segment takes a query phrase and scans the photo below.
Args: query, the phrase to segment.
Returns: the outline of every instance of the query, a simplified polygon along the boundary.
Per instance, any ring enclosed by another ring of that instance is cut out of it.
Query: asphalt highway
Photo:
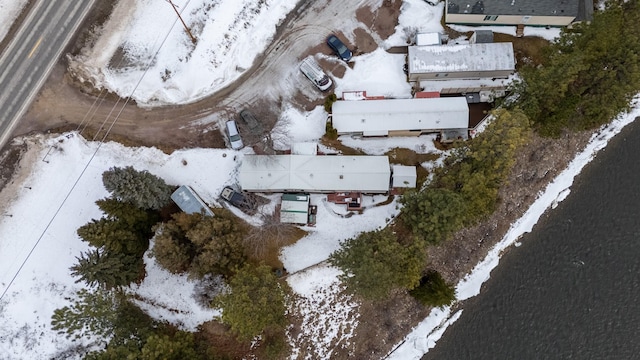
[[[11,137],[14,128],[33,100],[49,75],[56,62],[95,2],[95,0],[38,0],[9,44],[0,57],[0,148],[2,148]]]

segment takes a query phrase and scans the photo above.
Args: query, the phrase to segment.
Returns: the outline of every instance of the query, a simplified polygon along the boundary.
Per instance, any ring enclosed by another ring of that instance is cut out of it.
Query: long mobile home
[[[333,104],[332,113],[332,124],[339,134],[359,134],[365,136],[417,136],[423,133],[435,133],[443,130],[458,129],[466,130],[469,126],[469,108],[465,97],[447,97],[441,98],[388,99],[382,100],[348,101],[338,101]]]

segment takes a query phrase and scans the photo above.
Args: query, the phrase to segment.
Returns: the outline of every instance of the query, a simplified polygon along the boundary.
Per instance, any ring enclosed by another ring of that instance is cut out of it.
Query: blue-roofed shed
[[[190,214],[196,213],[200,213],[204,212],[207,216],[214,216],[214,214],[209,207],[197,194],[192,188],[186,185],[181,185],[171,196],[172,200],[178,205],[183,212]]]

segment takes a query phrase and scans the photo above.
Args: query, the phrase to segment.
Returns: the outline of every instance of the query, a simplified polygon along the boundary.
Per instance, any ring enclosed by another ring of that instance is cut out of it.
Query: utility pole
[[[191,32],[182,18],[176,6],[172,1],[173,0],[166,0],[167,2],[171,4],[178,17],[182,23],[191,40],[193,44],[196,44],[196,39]]]

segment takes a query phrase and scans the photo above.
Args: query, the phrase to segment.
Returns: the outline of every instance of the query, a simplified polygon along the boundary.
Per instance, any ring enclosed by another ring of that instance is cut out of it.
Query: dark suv
[[[328,45],[341,59],[345,61],[349,61],[352,57],[352,52],[347,47],[339,38],[332,34],[328,37],[326,41]]]

